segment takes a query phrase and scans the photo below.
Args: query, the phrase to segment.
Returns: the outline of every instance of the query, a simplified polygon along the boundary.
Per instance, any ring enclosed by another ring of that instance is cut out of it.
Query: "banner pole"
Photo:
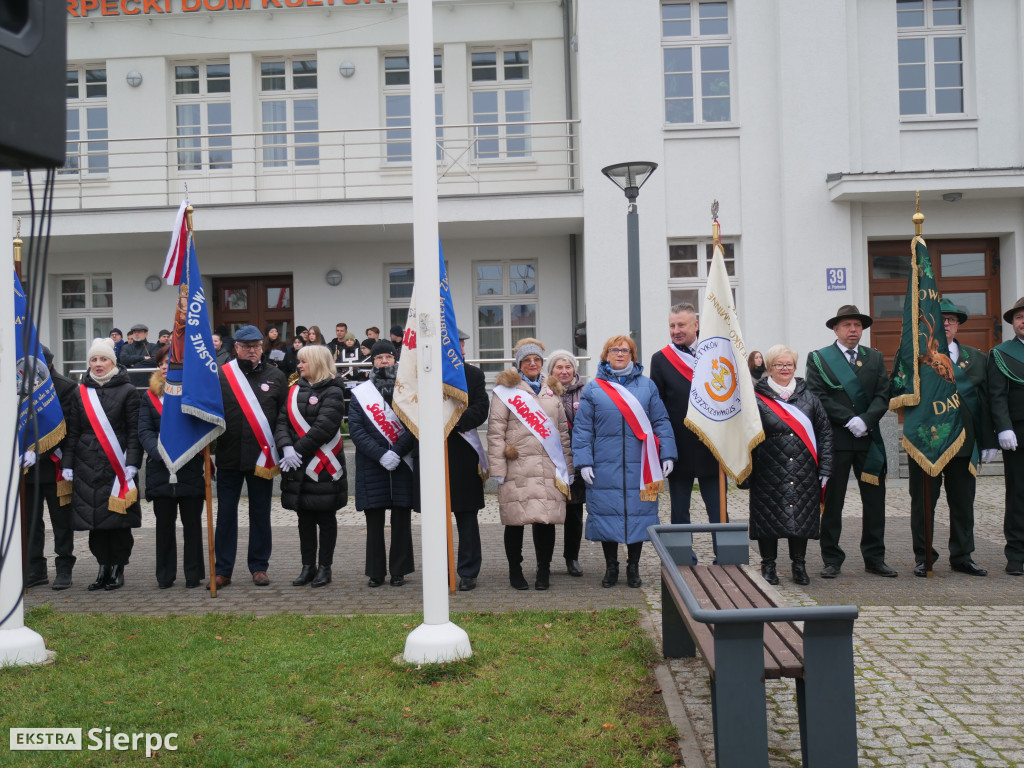
[[[212,499],[212,460],[209,444],[203,448],[205,484],[205,496],[207,515],[207,526],[210,596],[215,599],[217,595],[215,568],[214,537]]]
[[[18,496],[21,521],[21,543],[23,588],[27,581],[29,564],[28,560],[27,539],[27,529],[29,525],[29,516],[26,500],[27,488],[25,471],[20,464],[21,456],[17,455],[17,459],[19,475],[19,487]],[[14,266],[18,281],[23,283],[22,272],[22,246],[23,242],[20,237],[20,216],[18,220],[19,229],[13,242],[14,246]],[[29,315],[30,308],[26,308],[26,315]],[[20,334],[21,330],[16,328],[15,332]],[[31,401],[28,407],[32,407]],[[26,349],[25,354],[29,354]]]
[[[449,589],[450,593],[454,594],[456,590],[455,555],[453,541],[452,516],[449,467],[448,458],[448,445],[446,439],[444,444],[445,460],[445,488],[446,510],[446,529],[447,541]]]
[[[720,516],[719,523],[727,523],[727,509],[726,486],[726,477],[724,469],[721,463],[719,463],[719,497],[720,495],[719,510]]]
[[[933,551],[933,521],[930,476],[922,469],[924,516],[925,550],[925,560],[926,578],[933,578],[933,559],[932,555]]]

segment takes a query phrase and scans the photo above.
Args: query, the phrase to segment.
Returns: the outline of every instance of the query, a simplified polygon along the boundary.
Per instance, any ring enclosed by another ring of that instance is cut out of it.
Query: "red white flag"
[[[179,285],[182,280],[182,276],[185,266],[188,249],[188,234],[185,214],[188,203],[186,199],[181,204],[178,211],[170,245],[165,261],[163,276],[167,281],[169,285]]]

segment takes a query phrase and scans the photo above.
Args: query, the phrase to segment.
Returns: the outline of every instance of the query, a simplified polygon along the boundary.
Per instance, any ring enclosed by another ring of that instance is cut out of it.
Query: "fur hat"
[[[88,351],[87,360],[91,360],[94,357],[104,357],[110,359],[116,366],[117,362],[113,339],[108,338],[95,338],[92,343]]]

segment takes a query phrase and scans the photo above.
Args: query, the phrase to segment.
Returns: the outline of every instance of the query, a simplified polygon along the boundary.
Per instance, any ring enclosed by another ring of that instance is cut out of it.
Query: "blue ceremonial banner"
[[[439,241],[440,307],[440,329],[442,364],[443,416],[445,438],[449,434],[468,404],[467,385],[453,302],[445,266],[442,247]],[[408,428],[419,438],[418,415],[419,406],[418,387],[418,359],[416,325],[415,294],[414,290],[403,340],[403,347],[398,368],[392,407]]]
[[[20,455],[29,450],[42,454],[55,447],[65,435],[66,429],[63,412],[56,394],[35,325],[26,321],[27,301],[16,270],[14,276],[14,329],[17,366],[16,373],[16,383],[19,396],[18,431],[18,447]]]
[[[175,473],[225,430],[224,410],[207,306],[191,230],[182,214],[187,203],[183,202],[171,247],[184,256],[182,265],[168,280],[180,280],[178,299],[173,328],[159,439],[160,454],[171,474],[171,482],[175,482]]]

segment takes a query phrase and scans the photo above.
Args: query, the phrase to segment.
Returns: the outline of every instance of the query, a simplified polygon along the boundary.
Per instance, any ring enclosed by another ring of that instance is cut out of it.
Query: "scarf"
[[[538,373],[537,380],[530,380],[521,370],[520,372],[521,378],[529,385],[535,395],[539,395],[542,381],[542,375]]]
[[[778,384],[769,376],[766,380],[770,388],[780,396],[784,400],[788,400],[792,395],[795,390],[796,382],[796,377],[793,378],[788,385],[784,387]]]

